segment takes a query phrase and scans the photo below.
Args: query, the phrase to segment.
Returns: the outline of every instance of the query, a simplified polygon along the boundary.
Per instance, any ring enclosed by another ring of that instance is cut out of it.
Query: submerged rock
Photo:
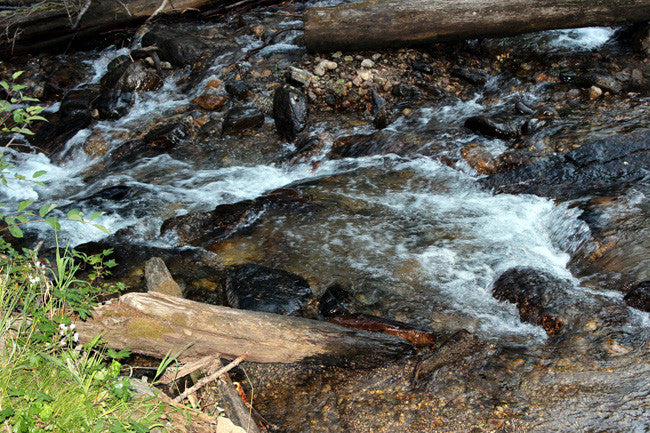
[[[306,315],[309,307],[314,301],[315,297],[308,283],[304,278],[286,271],[253,264],[245,264],[225,268],[225,291],[229,305],[233,308],[297,316]]]
[[[451,69],[450,74],[452,76],[463,80],[471,84],[478,85],[482,85],[486,84],[488,76],[487,74],[481,71],[465,68],[456,67]]]
[[[288,189],[279,189],[253,200],[246,200],[235,203],[219,205],[213,211],[194,213],[171,218],[164,221],[161,228],[161,236],[172,231],[176,233],[178,244],[208,245],[228,238],[244,232],[254,226],[262,214],[270,210],[297,210],[304,209],[308,201],[294,190]]]
[[[98,111],[99,117],[100,120],[109,119],[114,120],[125,116],[133,105],[135,101],[135,94],[136,93],[119,89],[104,89],[98,99],[95,101],[94,106]]]
[[[156,148],[167,149],[175,147],[190,136],[190,128],[185,122],[181,121],[174,121],[176,122],[164,123],[153,128],[143,137],[143,141],[147,144]]]
[[[569,200],[589,195],[603,195],[610,194],[646,177],[650,166],[650,130],[644,129],[632,133],[596,140],[566,154],[535,162],[507,172],[493,175],[480,181],[484,186],[506,193],[525,193],[563,200]]]
[[[343,137],[336,140],[333,144],[329,156],[330,158],[335,159],[390,154],[392,153],[399,154],[406,148],[406,144],[391,134],[374,133],[369,135],[359,134]]]
[[[298,89],[290,85],[282,85],[275,93],[273,100],[273,116],[277,133],[282,137],[290,141],[295,140],[297,134],[305,129],[307,124],[309,107],[307,97]]]
[[[241,100],[246,100],[251,90],[251,85],[245,81],[237,80],[233,80],[225,82],[225,88],[226,92],[235,98]]]

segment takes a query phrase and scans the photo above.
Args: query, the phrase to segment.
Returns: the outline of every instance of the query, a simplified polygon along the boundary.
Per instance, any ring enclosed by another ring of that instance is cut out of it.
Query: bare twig
[[[78,28],[82,18],[89,8],[92,0],[86,0],[86,1],[79,11],[75,22],[72,28],[76,29]]]
[[[213,362],[214,362],[215,356],[213,355],[208,355],[196,361],[182,366],[177,368],[171,368],[166,371],[163,375],[161,379],[162,383],[170,383],[181,378],[186,376],[200,369],[205,368]]]
[[[146,23],[150,22],[154,17],[162,12],[166,9],[168,5],[171,5],[174,10],[174,6],[172,5],[170,0],[163,0],[159,7],[157,8],[149,18],[147,18]]]
[[[248,353],[243,354],[224,367],[220,369],[214,373],[207,376],[198,381],[195,385],[187,389],[177,397],[172,400],[177,403],[178,403],[185,399],[188,395],[193,393],[200,389],[207,384],[213,381],[225,373],[229,371],[241,363],[248,355]]]

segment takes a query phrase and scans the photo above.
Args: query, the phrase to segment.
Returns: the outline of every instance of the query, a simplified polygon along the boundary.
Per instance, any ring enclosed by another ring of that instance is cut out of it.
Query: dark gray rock
[[[648,176],[650,164],[650,130],[644,129],[632,133],[596,140],[566,154],[535,162],[504,173],[495,174],[479,181],[485,186],[499,192],[532,194],[562,200],[569,200],[591,195],[608,195],[624,189],[632,183]]]
[[[195,65],[207,51],[207,45],[197,37],[193,35],[165,28],[159,28],[148,32],[142,38],[142,47],[155,46],[159,48],[158,54],[161,60],[170,62],[173,66],[182,67],[188,65]]]
[[[429,75],[433,74],[434,71],[432,66],[430,64],[422,62],[416,62],[412,64],[412,67],[415,72],[416,71]]]
[[[190,128],[184,121],[176,121],[174,122],[164,123],[153,128],[143,137],[143,141],[148,145],[163,149],[169,149],[178,145],[190,136]]]
[[[94,103],[94,107],[98,110],[99,118],[100,120],[109,119],[114,120],[125,116],[133,105],[135,101],[135,94],[136,93],[119,89],[109,89],[104,90],[99,97]]]
[[[456,67],[451,69],[450,74],[452,76],[458,78],[471,84],[478,85],[482,85],[486,84],[488,76],[485,72],[467,68]]]
[[[120,63],[112,69],[109,69],[107,73],[101,78],[101,84],[104,89],[117,89],[129,92],[136,92],[151,91],[159,89],[163,85],[163,81],[156,71],[151,69],[139,62],[133,62],[129,60]]]
[[[307,281],[302,277],[283,270],[274,269],[254,264],[246,264],[228,267],[225,271],[225,290],[229,305],[233,308],[297,316],[303,315],[314,301],[315,297]]]
[[[222,132],[225,134],[233,134],[242,132],[247,130],[260,128],[264,123],[264,115],[257,107],[248,105],[240,105],[232,108],[227,112],[222,125]]]
[[[246,100],[251,90],[251,85],[245,81],[237,80],[230,80],[225,83],[225,89],[227,93],[231,95],[235,98],[241,100]]]
[[[507,124],[499,123],[485,116],[473,116],[465,120],[464,126],[474,132],[490,137],[505,139],[514,138],[519,135],[519,131],[515,128]]]
[[[308,119],[309,107],[307,97],[298,89],[290,85],[284,85],[276,90],[273,101],[273,116],[277,133],[283,138],[290,141],[295,140],[297,134],[305,129]]]

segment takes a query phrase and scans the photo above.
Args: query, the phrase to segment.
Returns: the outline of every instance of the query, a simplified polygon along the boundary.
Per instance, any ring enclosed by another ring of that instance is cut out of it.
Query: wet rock
[[[305,129],[307,124],[309,107],[307,98],[301,91],[294,87],[289,85],[284,85],[276,90],[273,101],[273,116],[277,133],[283,138],[291,141],[295,140],[297,134]]]
[[[303,210],[307,207],[308,201],[294,190],[288,189],[280,189],[253,200],[246,200],[235,203],[219,205],[213,211],[193,213],[172,218],[165,220],[161,227],[161,235],[165,236],[169,232],[175,232],[179,245],[209,245],[236,235],[245,233],[251,229],[265,212],[276,210],[287,211]]]
[[[428,75],[432,75],[434,71],[432,66],[430,64],[421,62],[415,62],[417,63],[413,63],[412,67],[414,71],[417,71]]]
[[[461,150],[461,155],[473,169],[482,174],[493,174],[497,173],[497,163],[495,158],[487,150],[477,143],[471,143],[464,146]]]
[[[514,138],[519,135],[517,129],[507,124],[499,123],[485,116],[473,116],[465,120],[464,126],[474,132],[490,137],[505,139]]]
[[[174,122],[164,123],[153,128],[143,137],[143,141],[150,146],[161,149],[169,149],[178,145],[190,136],[190,128],[184,121],[176,121]]]
[[[546,125],[546,121],[542,119],[534,118],[530,118],[525,121],[521,126],[521,135],[532,135],[541,130]]]
[[[169,62],[174,66],[181,67],[188,65],[193,65],[198,62],[207,50],[207,45],[196,36],[166,28],[160,28],[147,32],[142,38],[142,47],[155,46],[159,48],[159,56],[161,60]]]
[[[392,116],[388,109],[386,104],[386,100],[373,88],[371,92],[372,100],[373,121],[373,125],[378,129],[382,129],[389,125],[392,121]]]
[[[163,259],[159,257],[153,257],[145,263],[145,269],[144,271],[147,291],[160,293],[171,296],[182,297],[182,291],[180,287],[172,277]]]
[[[41,122],[33,129],[34,135],[29,138],[30,143],[48,154],[53,154],[63,149],[65,143],[81,130],[91,125],[93,121],[91,109],[92,105],[98,94],[98,89],[95,87],[87,87],[68,92],[61,103],[61,107],[57,113],[46,115],[48,122]]]
[[[393,87],[391,91],[392,95],[397,97],[409,99],[414,99],[420,97],[420,92],[415,88],[402,83],[400,83]]]
[[[349,314],[350,310],[350,306],[351,294],[341,286],[337,284],[328,287],[319,299],[319,311],[322,316],[326,317],[331,317]]]
[[[323,76],[329,70],[333,70],[337,68],[338,64],[335,62],[327,60],[321,60],[314,68],[314,74],[318,76]]]
[[[290,84],[295,84],[300,86],[307,87],[311,84],[312,78],[315,76],[309,71],[292,66],[290,66],[286,74],[286,77]]]
[[[492,290],[493,296],[498,300],[511,302],[517,305],[520,316],[523,321],[542,326],[549,335],[553,335],[561,333],[570,321],[566,317],[571,314],[568,310],[572,303],[570,294],[572,286],[570,281],[561,279],[541,270],[530,268],[513,268],[503,273],[494,283]]]
[[[518,101],[515,105],[515,110],[520,114],[526,115],[530,115],[534,113],[534,112],[533,108],[532,108],[525,103],[521,101]]]
[[[226,100],[225,96],[205,93],[195,98],[192,102],[195,103],[205,110],[212,111],[220,111],[224,107]]]
[[[117,89],[128,92],[140,92],[156,90],[163,86],[163,81],[156,71],[148,68],[140,62],[124,61],[108,72],[101,78],[101,84],[104,89]]]
[[[100,121],[106,119],[114,120],[118,119],[126,115],[135,102],[135,92],[125,91],[118,89],[112,89],[104,89],[94,104],[94,106],[98,111]]]
[[[104,201],[118,202],[130,198],[133,188],[129,186],[125,185],[119,185],[105,188],[89,196],[79,199],[79,201],[85,202],[87,205],[92,206],[92,204],[100,204]]]
[[[633,39],[633,46],[636,51],[647,57],[650,57],[650,23],[640,24],[638,29],[634,32]]]
[[[647,176],[647,168],[650,164],[650,130],[641,130],[632,133],[601,139],[586,144],[562,156],[556,156],[517,168],[508,172],[493,175],[479,181],[485,186],[501,192],[514,193],[528,193],[563,200],[568,200],[590,195],[606,195],[625,188],[634,182]]]
[[[589,89],[589,98],[592,99],[596,99],[601,96],[603,92],[601,88],[596,86],[591,86]]]
[[[64,96],[68,91],[83,81],[86,77],[87,73],[83,65],[75,62],[67,62],[57,67],[47,78],[44,87],[44,98],[57,100]]]
[[[235,134],[247,130],[256,129],[260,127],[264,124],[264,115],[257,107],[250,105],[240,105],[232,108],[227,112],[222,127],[222,132],[225,134]]]
[[[329,156],[332,159],[349,158],[376,155],[392,154],[391,153],[399,154],[406,148],[406,144],[391,134],[372,134],[368,135],[358,134],[339,138],[333,144]]]
[[[646,312],[650,312],[650,280],[646,281],[640,282],[631,287],[624,297],[626,304],[632,307]]]
[[[251,90],[251,85],[246,82],[238,80],[232,80],[225,83],[225,89],[227,93],[231,95],[235,98],[241,100],[246,100]]]
[[[472,69],[456,67],[451,69],[450,74],[452,76],[463,80],[471,84],[478,85],[485,85],[487,81],[488,75],[484,72]]]
[[[229,305],[234,308],[288,315],[299,316],[306,314],[315,297],[307,281],[299,276],[283,270],[274,269],[254,264],[245,264],[225,268],[225,290]]]

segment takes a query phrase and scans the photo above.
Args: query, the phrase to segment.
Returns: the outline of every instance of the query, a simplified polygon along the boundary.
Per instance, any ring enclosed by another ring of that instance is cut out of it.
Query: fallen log
[[[157,293],[131,293],[121,296],[118,301],[98,307],[94,310],[92,319],[76,324],[82,343],[100,333],[109,347],[120,349],[128,347],[132,352],[162,358],[168,354],[181,352],[179,359],[186,362],[210,355],[218,355],[231,359],[248,352],[248,361],[270,363],[284,363],[305,362],[329,365],[342,365],[354,367],[366,367],[401,358],[412,353],[414,347],[403,339],[390,335],[346,328],[334,324],[290,316],[242,310],[205,304]]]
[[[153,15],[161,14],[178,13],[196,9],[225,12],[231,9],[272,2],[273,0],[175,0],[171,1],[155,0],[85,0],[82,5],[74,9],[67,7],[66,1],[46,0],[45,1],[22,3],[18,9],[0,11],[0,28],[2,35],[0,42],[0,57],[6,57],[60,46],[64,47],[71,42],[94,38],[102,33],[118,29],[123,29],[140,25]]]
[[[640,22],[650,20],[650,0],[495,0],[487,1],[465,0],[372,0],[364,2],[347,4],[332,7],[309,7],[304,14],[305,39],[308,50],[315,52],[389,48],[421,45],[437,41],[506,36],[542,30],[596,26],[620,25],[626,22]]]

